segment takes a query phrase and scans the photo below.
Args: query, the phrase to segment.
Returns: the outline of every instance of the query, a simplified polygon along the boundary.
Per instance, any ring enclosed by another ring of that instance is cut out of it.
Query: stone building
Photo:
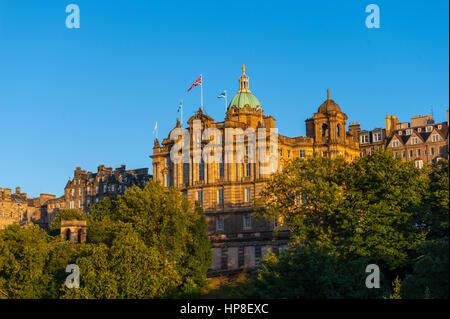
[[[153,161],[153,179],[158,180],[167,187],[176,187],[191,201],[197,200],[202,204],[208,224],[208,234],[212,242],[213,262],[211,273],[254,268],[269,249],[276,253],[285,248],[289,240],[289,234],[278,222],[255,218],[252,214],[254,204],[274,171],[281,170],[286,163],[295,158],[305,158],[315,155],[333,158],[341,156],[350,161],[359,156],[358,135],[354,135],[345,129],[347,117],[330,97],[329,92],[327,98],[310,119],[306,120],[306,136],[290,137],[275,133],[271,136],[270,129],[275,129],[275,119],[270,115],[265,115],[261,104],[249,89],[249,80],[244,67],[239,81],[239,91],[229,104],[224,121],[216,122],[200,108],[187,122],[186,130],[190,135],[176,134],[174,139],[170,138],[173,133],[182,132],[179,120],[169,136],[160,142],[156,139],[151,157]],[[231,128],[234,133],[232,146],[219,148],[217,161],[209,162],[197,155],[205,151],[209,142],[221,146]],[[188,140],[189,146],[183,161],[175,162],[170,158],[171,151],[178,143],[185,144]],[[257,147],[251,132],[259,132],[258,129],[266,129],[261,136],[266,144],[261,148]],[[258,160],[265,157],[270,160],[262,163]],[[201,133],[195,131],[197,124]],[[276,136],[277,143],[272,137]]]
[[[60,235],[62,239],[73,242],[84,243],[86,242],[87,234],[87,220],[62,220],[61,222]]]
[[[359,143],[361,155],[363,157],[371,154],[376,151],[385,149],[386,134],[386,130],[382,128],[376,128],[370,131],[366,130],[361,130],[358,135],[359,135]]]
[[[3,191],[0,187],[0,230],[13,223],[22,225],[33,224],[37,224],[42,228],[48,230],[51,223],[58,212],[64,209],[76,209],[88,211],[91,204],[97,203],[101,200],[107,197],[114,197],[124,193],[126,189],[135,185],[143,188],[146,183],[153,177],[148,174],[148,168],[144,168],[131,170],[126,170],[125,164],[114,170],[110,167],[99,165],[97,173],[88,172],[78,167],[75,170],[73,179],[69,179],[65,188],[64,195],[58,198],[54,195],[50,194],[40,194],[40,197],[34,198],[29,198],[26,193],[21,193],[20,188],[16,188],[16,193],[12,194],[11,189],[5,188]]]
[[[402,123],[395,117],[391,116],[386,118],[386,131],[388,134],[386,141],[386,149],[391,150],[396,158],[400,158],[404,161],[414,161],[416,166],[420,168],[426,163],[431,163],[442,158],[448,159],[448,122],[436,123],[431,115],[420,115],[412,118],[410,123]]]
[[[28,205],[27,198],[26,194],[20,192],[20,188],[16,188],[15,194],[11,192],[11,189],[7,188],[4,189],[0,188],[0,229],[3,229],[12,224],[26,224],[28,220]]]
[[[37,224],[45,228],[45,219],[43,219],[47,212],[47,208],[46,206],[47,202],[56,197],[51,194],[42,194],[37,198],[29,198],[26,193],[21,192],[21,188],[17,187],[15,193],[11,193],[11,189],[7,188],[4,189],[0,188],[0,230],[12,224],[18,224],[22,226],[25,226],[29,224]]]
[[[49,225],[59,210],[66,209],[77,209],[89,212],[89,206],[98,202],[107,197],[114,198],[118,195],[122,194],[130,187],[134,185],[143,188],[148,181],[153,177],[148,174],[148,168],[144,168],[131,170],[127,170],[125,165],[115,169],[101,165],[98,168],[97,173],[89,172],[78,167],[74,170],[74,177],[68,181],[65,187],[64,195],[60,198],[56,198],[47,202],[47,207],[48,215],[46,220]]]

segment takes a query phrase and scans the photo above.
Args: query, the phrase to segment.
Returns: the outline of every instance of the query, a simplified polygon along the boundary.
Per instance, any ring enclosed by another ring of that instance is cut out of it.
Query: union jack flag
[[[199,76],[199,77],[194,83],[187,91],[188,92],[193,88],[196,86],[201,85],[202,85],[202,75]]]

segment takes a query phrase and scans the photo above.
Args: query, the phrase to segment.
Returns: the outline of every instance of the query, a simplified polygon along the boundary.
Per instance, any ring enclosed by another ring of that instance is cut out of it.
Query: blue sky
[[[226,89],[231,97],[237,92],[242,63],[246,64],[252,91],[261,103],[265,112],[274,116],[281,134],[291,136],[305,135],[304,120],[313,114],[326,97],[326,88],[330,88],[332,97],[349,117],[349,122],[358,121],[367,129],[384,126],[385,114],[393,114],[407,122],[412,115],[429,113],[432,105],[436,121],[446,121],[449,96],[448,86],[449,28],[448,1],[194,1],[55,0],[33,1],[0,0],[0,130],[2,138],[0,149],[0,187],[19,187],[33,197],[42,192],[62,195],[65,184],[76,166],[95,171],[100,164],[115,167],[125,164],[130,168],[151,167],[150,155],[153,147],[153,127],[158,120],[159,137],[166,136],[175,123],[179,100],[184,99],[184,117],[189,117],[200,105],[200,88],[185,93],[201,72],[204,76],[204,102],[207,113],[220,122],[224,117],[224,101],[216,98],[217,94]],[[367,29],[365,8],[370,2],[380,6],[381,29]],[[73,2],[80,7],[81,29],[67,29],[65,7]]]

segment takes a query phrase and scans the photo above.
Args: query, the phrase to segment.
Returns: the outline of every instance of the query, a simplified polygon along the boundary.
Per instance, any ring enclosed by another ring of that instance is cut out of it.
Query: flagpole
[[[228,106],[227,101],[227,92],[225,89],[224,93],[225,91],[225,110],[227,113],[227,104]]]
[[[203,78],[201,73],[200,77],[201,75],[201,108],[203,112]]]
[[[183,100],[181,100],[181,128],[183,125]]]

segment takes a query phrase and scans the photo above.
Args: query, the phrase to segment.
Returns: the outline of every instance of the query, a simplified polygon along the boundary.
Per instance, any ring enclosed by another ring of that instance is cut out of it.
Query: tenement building
[[[129,188],[135,185],[139,187],[143,188],[148,181],[153,177],[148,174],[148,168],[144,168],[131,170],[127,170],[125,164],[118,168],[114,169],[100,165],[96,173],[90,172],[77,167],[74,172],[74,177],[68,181],[65,187],[65,191],[62,197],[47,201],[47,207],[48,215],[45,222],[49,225],[60,209],[77,209],[89,212],[89,206],[98,202],[107,197],[113,198],[124,193]]]
[[[387,134],[386,145],[386,149],[391,150],[396,158],[400,158],[404,161],[414,161],[416,166],[420,168],[426,163],[430,163],[444,158],[448,158],[448,122],[436,123],[431,115],[420,115],[412,118],[410,123],[402,123],[394,116],[386,116],[386,130]]]
[[[330,98],[329,89],[326,99],[310,119],[306,119],[306,136],[290,137],[279,134],[275,131],[275,119],[270,115],[265,115],[260,102],[250,91],[248,77],[243,66],[242,74],[239,80],[239,90],[229,104],[224,121],[216,122],[200,108],[187,122],[186,133],[182,133],[181,123],[177,120],[176,126],[161,143],[156,139],[151,157],[153,161],[153,179],[158,180],[167,187],[176,187],[191,201],[198,201],[202,204],[208,224],[208,234],[212,240],[213,262],[211,273],[254,268],[269,249],[276,254],[288,244],[289,234],[276,220],[272,221],[256,218],[253,214],[255,203],[273,172],[282,169],[286,162],[296,158],[307,158],[315,155],[333,158],[341,156],[350,161],[359,156],[358,133],[347,131],[346,126],[347,117],[341,110],[340,106]],[[214,161],[207,161],[210,155],[209,144],[222,145],[225,139],[225,146],[214,151]],[[182,154],[183,161],[175,161],[170,158],[172,150],[177,155]],[[186,152],[178,151],[179,145],[185,146]],[[259,137],[256,144],[252,131]],[[259,142],[262,138],[265,144],[260,148]]]
[[[29,198],[26,193],[21,192],[21,190],[18,186],[13,194],[9,188],[0,189],[0,230],[12,224],[18,224],[24,227],[29,224],[41,224],[41,216],[46,215],[46,202],[56,196],[49,194],[42,194],[37,198]]]
[[[26,193],[22,193],[18,187],[13,195],[10,188],[0,189],[0,230],[12,224],[17,224],[24,226],[31,224],[36,224],[43,228],[48,230],[51,223],[58,212],[64,209],[78,209],[84,211],[89,212],[89,206],[96,203],[107,197],[114,198],[123,193],[129,188],[135,185],[141,188],[153,177],[148,174],[148,168],[129,170],[123,164],[120,168],[113,169],[100,164],[97,173],[87,172],[79,167],[75,168],[74,177],[67,182],[63,196],[56,198],[56,196],[51,194],[42,194],[36,198],[29,198]]]

